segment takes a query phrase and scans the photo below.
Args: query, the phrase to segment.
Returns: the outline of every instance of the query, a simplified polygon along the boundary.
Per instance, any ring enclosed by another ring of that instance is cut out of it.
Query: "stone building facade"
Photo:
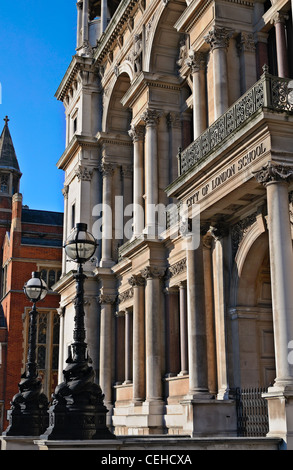
[[[197,436],[237,436],[237,422],[234,389],[251,387],[264,388],[269,412],[269,435],[281,437],[290,444],[291,432],[293,371],[290,359],[290,343],[293,339],[292,306],[292,213],[293,131],[292,9],[290,0],[141,0],[99,1],[77,1],[78,19],[76,51],[55,96],[64,103],[67,127],[66,148],[58,163],[65,174],[64,197],[64,240],[77,222],[86,223],[99,242],[96,254],[86,265],[86,323],[89,352],[109,410],[108,421],[118,435],[170,433]],[[60,364],[64,364],[72,337],[74,310],[74,265],[64,258],[61,278],[56,287],[61,297],[62,318]]]

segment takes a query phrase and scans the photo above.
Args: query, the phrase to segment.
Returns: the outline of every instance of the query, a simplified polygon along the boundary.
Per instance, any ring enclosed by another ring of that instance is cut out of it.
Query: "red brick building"
[[[18,384],[27,359],[28,339],[28,319],[31,306],[23,291],[23,287],[26,281],[30,279],[33,271],[40,271],[49,288],[49,292],[45,299],[37,304],[38,313],[37,358],[40,376],[43,376],[44,391],[49,398],[57,382],[59,342],[59,295],[53,292],[51,288],[61,275],[63,220],[63,214],[54,212],[32,210],[22,204],[22,196],[19,192],[19,183],[21,175],[8,126],[8,119],[5,119],[5,125],[0,138],[0,238],[2,271],[1,276],[0,342],[0,433],[7,427],[7,411],[10,407],[11,398],[18,392]]]

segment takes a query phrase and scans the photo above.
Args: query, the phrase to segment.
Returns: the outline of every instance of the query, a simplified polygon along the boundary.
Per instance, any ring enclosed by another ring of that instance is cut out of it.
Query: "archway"
[[[275,370],[274,337],[272,311],[268,234],[264,232],[256,238],[250,247],[243,262],[239,275],[236,298],[236,305],[231,316],[232,326],[233,364],[235,385],[242,388],[253,387],[267,387],[275,380]]]

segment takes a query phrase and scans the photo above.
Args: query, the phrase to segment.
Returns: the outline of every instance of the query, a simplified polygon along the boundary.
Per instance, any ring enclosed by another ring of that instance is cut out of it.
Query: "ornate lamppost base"
[[[87,361],[79,362],[74,362],[71,357],[66,361],[69,363],[63,373],[65,381],[56,387],[55,393],[53,395],[53,403],[49,410],[49,426],[45,433],[39,438],[50,440],[84,440],[107,439],[115,439],[115,435],[111,433],[106,424],[106,416],[108,411],[103,402],[104,398],[100,386],[94,383],[94,371],[92,367],[88,365]]]
[[[47,397],[41,392],[42,388],[41,380],[38,378],[31,379],[24,375],[19,385],[20,392],[13,397],[11,409],[9,412],[9,427],[1,434],[4,436],[40,436],[47,428],[49,424],[48,405]]]

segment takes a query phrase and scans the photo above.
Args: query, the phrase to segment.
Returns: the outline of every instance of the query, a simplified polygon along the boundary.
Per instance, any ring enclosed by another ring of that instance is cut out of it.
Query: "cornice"
[[[59,86],[55,94],[55,96],[58,100],[63,101],[63,100],[71,86],[73,82],[76,78],[79,71],[83,69],[88,69],[94,70],[93,62],[91,58],[83,57],[76,55],[72,57],[72,60]]]
[[[147,88],[153,87],[154,88],[160,88],[170,90],[180,90],[182,85],[178,78],[173,76],[168,77],[150,73],[146,72],[141,72],[139,76],[135,80],[121,100],[122,106],[131,106],[132,101],[133,99],[137,100],[137,96],[143,92]],[[169,79],[173,81],[172,84],[169,80]]]
[[[65,169],[65,166],[71,159],[74,156],[78,149],[87,147],[88,148],[97,148],[98,146],[97,139],[91,137],[78,135],[74,135],[64,152],[57,163],[57,168],[60,169]]]
[[[122,0],[119,5],[107,28],[101,37],[96,48],[95,47],[94,59],[98,65],[102,61],[103,57],[108,53],[112,45],[116,40],[121,30],[129,17],[130,13],[132,13],[135,8],[138,8],[138,0]]]

